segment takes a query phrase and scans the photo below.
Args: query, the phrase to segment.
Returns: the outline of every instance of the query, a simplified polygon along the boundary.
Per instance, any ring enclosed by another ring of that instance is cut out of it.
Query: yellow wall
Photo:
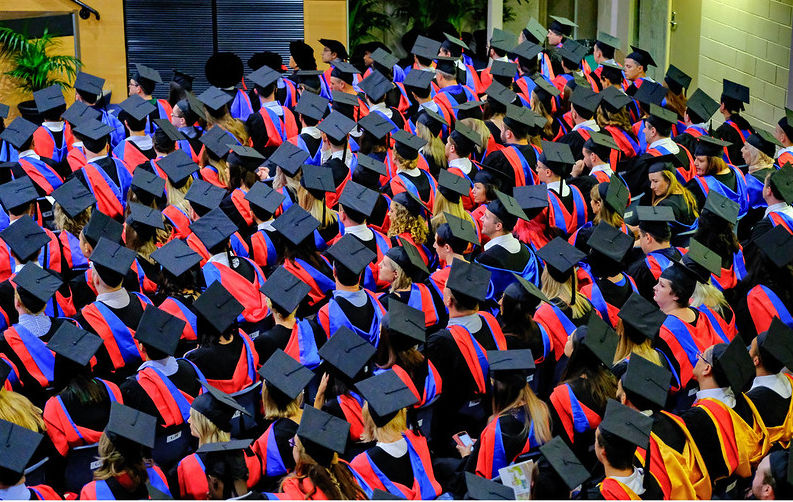
[[[349,53],[349,47],[347,37],[347,0],[304,0],[304,36],[306,43],[312,46],[319,69],[324,69],[328,66],[323,64],[321,57],[323,48],[319,41],[320,37],[342,41]]]

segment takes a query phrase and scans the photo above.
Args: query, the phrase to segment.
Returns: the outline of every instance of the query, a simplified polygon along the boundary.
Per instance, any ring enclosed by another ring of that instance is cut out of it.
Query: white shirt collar
[[[770,389],[785,399],[790,398],[793,393],[793,390],[787,377],[782,373],[778,373],[773,375],[757,376],[754,379],[751,389],[758,387],[765,387]]]
[[[450,317],[448,323],[449,326],[461,326],[467,329],[469,332],[474,333],[478,331],[482,328],[482,317],[477,313],[472,314],[459,317]]]
[[[377,442],[376,446],[380,447],[384,452],[395,458],[399,458],[405,455],[407,452],[408,447],[406,439],[403,437],[398,440],[394,442],[389,443]]]
[[[153,148],[153,142],[150,136],[145,135],[143,136],[131,136],[126,139],[135,144],[139,149],[144,150],[149,150]]]
[[[138,369],[138,372],[148,367],[158,370],[166,376],[170,376],[174,374],[178,371],[178,363],[173,356],[166,357],[168,358],[157,360],[149,360],[144,362]]]
[[[598,125],[594,119],[590,119],[585,121],[578,124],[573,127],[573,130],[577,130],[584,127],[588,128],[594,131],[600,131],[600,129]]]
[[[51,121],[45,121],[42,123],[42,127],[43,126],[52,132],[59,132],[63,131],[65,124],[64,122],[60,121],[53,122]]]
[[[792,146],[784,148],[780,149],[779,149],[775,156],[775,158],[777,158],[786,152],[793,153],[793,146]]]
[[[692,124],[688,127],[694,127],[701,128],[707,130],[707,123],[703,122],[704,123],[698,123]]]
[[[519,240],[514,237],[511,233],[508,233],[503,235],[491,238],[484,246],[484,250],[486,251],[497,245],[502,247],[512,254],[519,252],[521,244]]]
[[[350,234],[355,236],[364,241],[370,241],[374,236],[373,231],[364,224],[359,225],[345,226],[344,229],[344,234]]]
[[[0,500],[30,500],[31,496],[30,492],[25,483],[23,482],[5,489],[0,489]]]
[[[466,175],[470,174],[472,166],[472,161],[468,158],[459,158],[453,159],[448,161],[448,167],[450,168],[455,167],[463,171]]]
[[[275,231],[275,229],[273,226],[274,219],[272,217],[271,219],[260,223],[257,226],[257,230],[262,230]]]
[[[439,110],[439,106],[436,102],[432,101],[427,101],[429,102],[421,103],[418,108],[419,110],[424,109],[428,109],[437,113]]]
[[[663,146],[667,148],[670,152],[675,153],[679,153],[679,147],[672,139],[667,137],[668,138],[663,138],[659,139],[648,145],[648,149],[656,148],[659,146]]]
[[[696,401],[706,398],[712,398],[721,402],[730,408],[733,408],[736,404],[735,396],[732,390],[729,387],[701,390],[696,393]]]
[[[613,171],[610,166],[609,164],[600,164],[592,167],[591,172],[590,170],[591,173],[600,172],[605,172],[609,177],[613,175]]]
[[[561,185],[561,181],[554,181],[546,184],[548,190],[551,190],[563,197],[567,196],[570,192],[570,188],[567,184]],[[560,191],[560,186],[561,188],[561,194]]]
[[[17,158],[31,158],[40,159],[40,156],[36,154],[34,150],[30,149],[19,153]]]
[[[302,134],[306,134],[316,139],[320,139],[322,134],[321,132],[317,127],[313,126],[307,126],[302,128],[301,133]]]
[[[409,169],[403,169],[399,172],[403,172],[409,176],[416,177],[420,175],[420,171],[422,171],[418,168],[413,168]]]
[[[126,307],[130,302],[129,292],[123,287],[118,290],[107,293],[101,293],[96,297],[96,301],[102,302],[109,307],[116,309]]]
[[[372,104],[369,108],[369,112],[375,111],[379,111],[384,113],[385,114],[390,118],[391,116],[390,112],[392,111],[388,108],[384,102],[379,102],[381,103]]]
[[[780,202],[767,207],[765,212],[764,217],[767,217],[770,213],[775,212],[784,212],[790,214],[793,210],[790,205],[784,202]],[[790,215],[793,216],[793,214]]]
[[[279,102],[274,99],[273,101],[261,102],[262,108],[267,108],[275,112],[279,116],[283,116],[284,111]]]
[[[93,158],[88,161],[92,163],[108,157],[107,153],[103,155],[100,155]]]
[[[624,477],[619,477],[613,476],[612,479],[616,480],[627,486],[630,489],[637,495],[642,495],[645,490],[643,484],[643,478],[644,476],[642,468],[634,467],[634,472],[630,476]]]
[[[213,263],[218,263],[222,264],[226,266],[230,266],[227,253],[224,251],[213,255],[209,258],[208,262]]]
[[[348,168],[350,167],[353,155],[352,154],[349,150],[347,150],[344,162],[345,162],[345,164]],[[342,159],[344,152],[345,151],[340,150],[332,153],[330,157],[332,159]]]

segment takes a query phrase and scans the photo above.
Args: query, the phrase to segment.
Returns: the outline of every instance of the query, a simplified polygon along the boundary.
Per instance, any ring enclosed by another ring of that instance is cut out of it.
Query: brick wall
[[[722,87],[722,79],[726,78],[748,86],[751,92],[751,97],[745,113],[746,118],[754,125],[772,130],[775,123],[784,113],[788,83],[790,61],[791,29],[793,22],[793,0],[703,0],[701,36],[699,63],[699,86],[718,101]],[[721,114],[717,114],[714,120],[718,123],[722,122]]]

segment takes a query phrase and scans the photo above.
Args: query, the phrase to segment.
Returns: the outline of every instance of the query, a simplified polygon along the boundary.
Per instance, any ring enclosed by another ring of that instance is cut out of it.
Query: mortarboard
[[[619,38],[611,35],[607,33],[601,31],[598,35],[596,42],[600,43],[604,45],[612,48],[616,50],[620,49],[621,42]]]
[[[7,226],[0,234],[0,238],[9,246],[16,257],[22,262],[26,262],[34,258],[38,255],[40,249],[50,241],[49,237],[43,229],[28,215],[24,215]]]
[[[750,101],[750,91],[748,87],[726,79],[723,79],[723,89],[722,96],[730,98],[740,102],[748,104]]]
[[[601,78],[606,79],[612,82],[620,82],[623,78],[623,71],[621,67],[616,63],[611,61],[604,61],[601,65]]]
[[[74,87],[76,90],[84,92],[88,94],[99,96],[102,94],[105,81],[103,78],[83,72],[79,72],[75,78]]]
[[[765,336],[762,335],[758,336],[758,347],[788,368],[793,367],[793,331],[783,322],[778,317],[774,317],[771,321],[770,325]]]
[[[7,118],[10,110],[10,108],[7,104],[0,103],[0,118],[4,118],[3,119]]]
[[[97,120],[101,117],[101,113],[97,110],[80,101],[76,101],[62,114],[62,118],[73,126],[77,126],[84,121],[90,119]]]
[[[707,210],[717,216],[729,223],[736,224],[740,209],[738,203],[713,190],[708,193],[705,203],[703,207],[703,211]]]
[[[263,182],[256,182],[246,194],[245,198],[250,204],[259,208],[271,214],[274,214],[285,198],[285,195],[273,189]]]
[[[277,349],[269,359],[262,366],[258,371],[260,376],[265,380],[267,384],[278,390],[290,399],[295,399],[304,389],[313,378],[314,373],[280,349]]]
[[[234,137],[220,127],[213,127],[207,131],[201,136],[200,141],[206,148],[210,152],[215,156],[222,159],[224,157],[229,153],[232,145],[237,144],[237,142]]]
[[[444,197],[452,202],[456,202],[460,200],[460,197],[469,195],[471,186],[470,182],[466,179],[445,169],[441,169],[438,178],[438,189]]]
[[[47,343],[47,348],[58,355],[76,363],[81,366],[87,366],[99,348],[103,345],[103,341],[101,337],[76,326],[70,322],[62,322],[58,328]]]
[[[38,198],[38,193],[30,178],[26,176],[22,176],[0,185],[0,201],[7,212],[13,209],[30,203],[34,201]]]
[[[518,67],[517,64],[511,61],[506,61],[494,60],[491,65],[490,70],[491,75],[497,77],[503,77],[510,80],[510,81],[514,78],[518,71]]]
[[[772,170],[770,175],[769,182],[780,194],[785,202],[789,204],[793,202],[793,165],[787,163],[778,170]],[[766,131],[758,131],[762,133]]]
[[[61,87],[56,84],[54,84],[46,88],[33,92],[34,99],[38,113],[42,114],[55,109],[61,106],[65,108],[66,104]]]
[[[114,401],[111,405],[109,421],[104,433],[121,437],[143,446],[150,448],[154,447],[157,423],[157,419],[153,416]]]
[[[415,71],[412,71],[408,73],[403,81],[403,85],[406,87],[411,87],[419,89],[425,89],[429,88],[434,78],[434,71],[419,70]]]
[[[676,94],[681,94],[684,89],[688,89],[691,82],[692,78],[680,69],[675,66],[670,64],[665,76],[665,81],[671,90]]]
[[[383,427],[394,418],[399,411],[418,402],[416,395],[411,391],[393,370],[390,369],[355,384],[358,391],[368,404],[369,412],[376,426]]]
[[[719,108],[720,104],[701,89],[696,89],[687,101],[687,106],[688,110],[693,111],[700,120],[704,121],[708,121]]]
[[[319,356],[328,364],[350,379],[354,379],[375,354],[377,350],[373,345],[346,326],[341,325],[319,349]]]
[[[758,247],[778,268],[783,268],[793,260],[793,235],[782,225],[779,224],[759,237],[756,241]],[[0,233],[1,238],[3,233]]]
[[[448,33],[444,32],[445,39],[450,42],[464,50],[470,50],[469,46],[462,40]]]
[[[549,169],[557,175],[564,177],[570,168],[576,162],[570,146],[564,143],[552,142],[543,140],[541,143],[542,147],[542,152],[539,160]]]
[[[192,84],[195,78],[194,76],[188,74],[183,72],[176,69],[172,69],[172,81],[179,85],[187,91],[192,91]]]
[[[188,91],[186,99],[189,106],[189,110],[202,120],[206,120],[206,117],[203,105],[198,99],[194,93]]]
[[[135,332],[134,337],[142,343],[170,356],[174,355],[186,323],[185,321],[153,306],[148,306],[141,317]]]
[[[641,87],[637,90],[633,96],[634,99],[640,103],[646,105],[650,105],[654,104],[660,107],[666,95],[667,89],[662,86],[662,85],[652,81],[645,80]]]
[[[512,227],[517,219],[528,220],[528,218],[523,210],[514,198],[500,191],[496,191],[497,198],[487,204],[487,210],[492,213],[508,226]],[[509,224],[511,221],[512,225]]]
[[[544,456],[554,471],[558,474],[569,490],[573,490],[580,485],[590,477],[590,473],[579,460],[574,453],[561,437],[557,436],[538,448]]]
[[[184,150],[178,149],[162,158],[157,161],[158,166],[165,172],[168,178],[172,183],[176,184],[180,183],[200,168]]]
[[[571,103],[577,108],[593,113],[596,111],[600,103],[601,96],[593,91],[591,88],[582,86],[577,86],[573,92],[571,99]]]
[[[505,106],[513,103],[517,98],[517,94],[511,90],[494,80],[485,92],[487,96],[488,101],[493,100]]]
[[[750,144],[768,156],[772,158],[774,157],[777,147],[782,145],[772,134],[764,129],[762,129],[755,127],[753,133],[745,141]]]
[[[237,439],[228,441],[207,443],[203,445],[196,450],[196,453],[218,453],[239,451],[249,447],[252,441],[251,439]]]
[[[332,97],[331,101],[334,106],[338,104],[356,107],[360,105],[358,95],[338,91],[334,90],[332,93]]]
[[[154,119],[154,123],[156,124],[157,128],[161,130],[165,133],[168,138],[175,142],[178,141],[187,139],[185,135],[178,130],[169,120],[163,119]]]
[[[668,223],[675,220],[674,212],[672,208],[668,206],[638,206],[636,209],[640,229],[649,232],[654,235],[658,234],[659,225],[667,229],[666,232],[660,232],[664,234],[668,231]]]
[[[722,260],[720,256],[697,240],[692,238],[690,241],[688,252],[684,255],[684,260],[690,260],[692,261],[707,271],[707,274],[703,274],[706,278],[700,282],[706,282],[710,279],[710,274],[721,276],[721,266]]]
[[[193,305],[195,311],[208,321],[217,332],[222,333],[235,323],[238,316],[243,312],[244,308],[242,304],[218,281],[214,281],[209,286],[196,300]]]
[[[394,301],[389,303],[387,315],[382,322],[384,327],[392,333],[403,336],[409,339],[413,342],[424,343],[426,339],[426,331],[425,314],[420,310],[398,301]]]
[[[193,205],[208,209],[213,209],[217,207],[225,196],[225,190],[219,187],[200,179],[193,182],[190,188],[185,195],[185,199],[189,201]]]
[[[23,145],[30,139],[38,128],[38,126],[32,122],[20,116],[13,120],[0,134],[0,139],[9,143],[18,150],[21,150]]]
[[[650,104],[649,114],[651,124],[654,120],[658,120],[664,123],[669,124],[673,124],[677,122],[678,118],[676,113],[666,108],[659,106],[655,104]],[[700,137],[704,138],[705,136]]]
[[[446,119],[436,112],[428,108],[422,108],[418,113],[417,122],[423,124],[428,127],[433,134],[440,137],[441,128],[449,125]]]
[[[336,188],[334,182],[331,168],[311,165],[303,165],[302,170],[303,174],[300,181],[301,185],[309,191],[316,199],[321,199],[326,192],[334,192]]]
[[[478,133],[464,123],[458,120],[455,124],[455,127],[451,134],[452,138],[458,146],[469,147],[464,149],[471,152],[476,147],[481,145],[482,139]],[[467,144],[461,145],[461,142]]]
[[[476,263],[468,262],[455,258],[452,263],[448,278],[445,286],[452,291],[475,299],[481,302],[485,301],[487,298],[490,281],[491,272],[482,266]]]
[[[377,102],[389,91],[394,88],[394,84],[378,70],[373,70],[370,74],[359,83],[359,87],[372,101]]]
[[[526,379],[531,371],[535,368],[535,363],[534,358],[530,349],[514,350],[491,350],[487,351],[487,358],[489,366],[489,372],[496,380],[505,381],[513,381],[514,377],[518,377],[518,382],[526,383]]]
[[[410,52],[413,54],[423,58],[432,60],[437,57],[441,46],[441,42],[436,41],[421,35],[419,35],[416,40]]]
[[[601,254],[616,262],[621,262],[629,250],[633,247],[634,239],[620,229],[601,221],[594,229],[586,243],[589,247]]]
[[[74,130],[75,133],[79,136],[83,136],[95,141],[98,141],[106,137],[113,132],[113,128],[103,122],[96,119],[89,118],[80,122]]]
[[[188,270],[201,262],[202,257],[186,244],[182,241],[178,239],[173,239],[158,249],[151,253],[151,258],[161,265],[163,268],[176,277],[180,276]]]
[[[387,175],[387,168],[383,161],[374,158],[368,155],[358,155],[357,159],[358,161],[358,166],[383,176]]]
[[[226,105],[233,101],[234,98],[226,92],[218,87],[211,86],[198,96],[198,100],[209,109],[215,111],[219,111]]]
[[[549,30],[559,33],[566,36],[570,36],[572,32],[572,28],[579,26],[574,22],[565,17],[550,15],[551,20],[552,20],[549,26]]]
[[[53,191],[51,195],[69,217],[74,218],[86,209],[92,206],[96,203],[96,199],[91,191],[87,189],[83,183],[78,178],[73,178],[68,181]]]
[[[717,344],[712,350],[712,364],[717,371],[721,370],[726,378],[727,382],[734,392],[739,395],[746,390],[747,385],[755,375],[755,368],[745,344],[740,336],[736,336],[729,344]]]
[[[560,282],[566,281],[574,271],[574,267],[586,257],[584,253],[560,237],[557,237],[538,250],[537,254],[545,263],[548,268],[548,271],[554,279]]]
[[[153,83],[162,83],[161,77],[158,71],[148,66],[142,64],[136,63],[136,71],[135,80],[140,83],[140,80],[147,80]]]
[[[543,50],[541,46],[528,40],[526,40],[520,44],[510,51],[514,55],[529,61],[536,60],[537,57]],[[515,73],[509,76],[514,77]]]
[[[429,272],[416,247],[411,243],[403,238],[399,238],[400,245],[393,246],[386,252],[386,256],[398,264],[411,278],[415,282],[421,282],[416,279],[422,275],[428,275]]]
[[[140,121],[156,111],[157,109],[151,102],[142,98],[138,95],[132,95],[121,103],[119,105],[122,110],[130,115],[135,120]]]
[[[309,157],[309,153],[290,142],[284,141],[268,159],[268,162],[273,164],[281,169],[290,176],[294,176]]]
[[[322,465],[329,465],[334,452],[341,454],[345,451],[351,425],[346,421],[310,406],[305,406],[296,434],[300,439],[307,453]]]
[[[407,160],[412,160],[418,157],[418,151],[426,145],[427,141],[419,137],[400,129],[393,134],[392,136],[396,143],[395,148],[396,152],[402,157]]]
[[[632,59],[642,66],[646,68],[649,66],[658,66],[649,52],[636,46],[631,45],[632,52],[626,56],[626,59]]]
[[[237,402],[234,397],[210,385],[205,385],[207,392],[202,393],[193,400],[191,407],[206,417],[221,430],[227,432],[231,431],[233,417],[239,412],[251,416],[250,412]]]
[[[457,67],[456,65],[457,61],[457,58],[440,56],[436,56],[436,71],[445,73],[451,75],[455,75]]]
[[[103,237],[100,238],[91,255],[90,260],[95,263],[123,276],[128,272],[135,259],[136,255],[135,251],[122,246],[116,242],[114,242],[109,239]]]
[[[626,371],[622,378],[622,385],[624,389],[644,398],[657,405],[661,408],[665,407],[666,402],[672,376],[672,373],[663,366],[653,363],[637,354],[631,354]]]
[[[281,266],[273,272],[260,288],[261,293],[268,297],[272,303],[276,305],[285,312],[290,313],[294,312],[312,288],[282,266]]]
[[[581,62],[587,54],[587,47],[571,39],[567,39],[558,52],[561,57],[571,63],[576,67],[581,64]]]
[[[542,44],[547,36],[547,30],[535,17],[531,17],[527,23],[526,27],[523,29],[534,38],[533,42],[538,44]]]
[[[510,51],[516,46],[516,37],[513,33],[503,30],[494,27],[490,41],[490,46],[501,51]]]
[[[282,74],[269,66],[262,66],[246,77],[257,86],[264,88],[278,81]]]
[[[336,110],[333,111],[333,112],[320,122],[317,128],[331,138],[338,142],[343,141],[356,125],[355,121],[354,121],[342,113]]]
[[[136,188],[155,197],[160,197],[164,195],[165,180],[154,173],[142,168],[140,169],[135,169],[134,174],[130,183],[131,187]]]
[[[633,101],[632,99],[619,88],[612,86],[608,86],[600,92],[601,98],[601,103],[605,103],[612,113],[617,111],[623,108]]]
[[[294,204],[273,222],[273,227],[290,242],[295,245],[298,245],[311,235],[319,227],[320,223],[309,213],[297,205]]]
[[[331,52],[336,53],[337,57],[343,59],[348,59],[348,54],[344,45],[340,41],[332,39],[327,39],[323,38],[318,40],[323,46],[328,48]]]
[[[100,211],[93,210],[89,221],[83,229],[82,232],[85,238],[96,244],[103,237],[115,242],[121,242],[123,227],[118,221],[114,220]]]
[[[528,211],[537,209],[541,209],[548,206],[548,200],[547,187],[544,183],[539,185],[530,185],[518,187],[515,187],[513,191],[513,196],[524,211]]]
[[[399,59],[381,47],[379,47],[370,54],[371,59],[376,63],[383,67],[383,68],[391,70],[393,67],[399,63]]]
[[[622,319],[624,325],[628,325],[636,332],[641,334],[651,340],[655,339],[667,317],[656,305],[635,292],[625,301],[618,313],[619,318]]]
[[[370,216],[379,199],[379,194],[372,190],[351,180],[347,182],[339,200],[340,205],[346,210],[351,210],[359,213],[366,218]],[[363,158],[372,158],[361,154],[358,161]]]
[[[465,472],[466,492],[465,499],[476,500],[516,500],[515,496],[514,489],[504,485],[469,472]]]
[[[388,134],[396,129],[396,125],[383,115],[379,113],[370,113],[358,120],[358,126],[369,133],[377,139],[380,140]]]
[[[36,263],[29,262],[24,265],[21,270],[10,279],[16,286],[32,295],[42,302],[46,303],[55,293],[61,286],[63,282],[59,277],[44,269]]]
[[[239,229],[220,207],[216,207],[205,214],[195,221],[190,224],[190,229],[208,249],[212,249],[226,240]]]
[[[377,258],[377,254],[371,250],[358,239],[352,235],[344,235],[326,251],[338,265],[340,264],[349,270],[354,274],[360,274],[371,262]]]
[[[353,65],[345,61],[343,61],[338,59],[330,63],[333,69],[332,71],[332,75],[341,79],[343,75],[348,75],[351,77],[356,74],[361,74],[360,70]]]
[[[302,93],[298,102],[294,109],[295,112],[302,115],[318,121],[322,120],[329,110],[328,106],[330,102],[327,98],[310,92]]]
[[[5,438],[4,443],[0,449],[0,468],[23,476],[31,459],[37,450],[44,436],[29,429],[4,420],[0,420],[0,436]]]
[[[603,153],[602,157],[608,157],[609,150],[619,150],[619,147],[610,134],[605,134],[601,132],[591,131],[590,134],[590,139],[585,142],[584,148]]]
[[[512,127],[516,123],[524,126],[531,127],[535,124],[535,115],[530,109],[526,107],[508,104],[504,120],[508,127]]]
[[[649,441],[650,433],[654,421],[652,417],[644,415],[640,412],[623,405],[613,399],[608,400],[603,420],[598,427],[603,431],[608,432],[638,447],[646,448]]]
[[[724,148],[730,146],[730,142],[725,141],[709,136],[703,135],[698,138],[694,154],[696,156],[721,157],[724,151]]]

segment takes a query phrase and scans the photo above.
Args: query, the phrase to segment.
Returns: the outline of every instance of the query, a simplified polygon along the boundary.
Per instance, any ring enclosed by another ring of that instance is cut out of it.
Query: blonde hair
[[[480,155],[484,152],[488,144],[491,134],[490,130],[484,121],[471,117],[460,120],[460,122],[468,126],[478,134],[481,138],[480,145],[475,146],[475,151]]]
[[[393,150],[393,158],[397,168],[396,170],[397,172],[410,170],[418,167],[418,156],[414,159],[410,160],[406,159],[399,154],[396,150]]]
[[[388,234],[389,238],[405,232],[409,232],[416,245],[420,245],[427,242],[429,231],[426,220],[421,216],[414,216],[401,204],[392,200],[391,205],[392,212]]]
[[[28,398],[19,393],[3,389],[0,389],[0,419],[7,421],[36,432],[43,432],[47,430],[46,425],[43,419],[42,410],[34,405]]]
[[[105,480],[117,477],[125,473],[129,474],[134,484],[139,486],[148,480],[148,474],[145,461],[142,458],[139,463],[130,465],[130,459],[126,459],[121,452],[116,447],[104,431],[100,437],[98,445],[98,459],[101,464],[99,468],[94,471],[94,480]]]
[[[769,156],[748,142],[743,144],[748,150],[750,159],[748,162],[749,172],[769,168],[773,168],[774,163],[774,159]],[[753,166],[760,166],[755,169],[752,169]]]
[[[662,361],[659,353],[652,347],[652,343],[650,339],[646,339],[641,343],[637,344],[629,337],[624,334],[624,326],[621,318],[616,325],[615,330],[619,337],[617,348],[615,352],[614,361],[615,364],[622,361],[631,354],[636,354],[644,358],[657,365],[661,366]]]
[[[401,435],[407,428],[407,409],[403,408],[385,425],[381,427],[377,427],[369,411],[369,403],[365,402],[362,411],[362,416],[364,424],[364,431],[361,438],[363,442],[380,441],[386,440],[396,434]]]
[[[248,145],[249,143],[250,137],[243,122],[231,116],[227,109],[222,117],[215,117],[205,106],[205,115],[207,119],[207,126],[206,130],[208,130],[215,126],[217,126],[233,135],[241,145]]]
[[[389,291],[391,292],[408,289],[412,284],[412,280],[400,265],[390,258],[386,256],[382,260],[386,260],[389,265],[396,272],[396,277],[390,286]]]
[[[680,117],[684,117],[687,109],[687,98],[682,92],[678,94],[669,89],[667,82],[664,79],[663,86],[667,88],[666,99],[666,108],[676,113]]]
[[[166,179],[166,190],[167,200],[169,204],[175,206],[180,209],[186,214],[190,214],[190,203],[185,198],[186,193],[187,193],[195,180],[189,175],[182,187],[178,188],[174,187],[170,180],[171,179]]]
[[[210,443],[225,442],[230,440],[230,433],[221,430],[207,417],[193,408],[190,409],[190,421],[197,434],[199,446]]]
[[[533,424],[534,435],[537,441],[542,444],[552,440],[550,411],[547,404],[536,396],[527,383],[520,391],[516,399],[502,410],[498,410],[498,417],[509,415],[511,411],[519,407],[523,407],[524,409],[527,422],[525,427],[523,433],[528,433],[528,428]]]
[[[61,205],[56,202],[53,208],[54,221],[57,228],[70,233],[75,236],[78,236],[90,219],[92,211],[92,206],[87,208],[78,214],[75,218],[71,218],[66,214]]]
[[[667,170],[663,170],[659,172],[663,178],[667,181],[668,185],[666,193],[662,196],[658,198],[653,192],[652,201],[652,205],[655,206],[662,201],[671,195],[676,194],[682,195],[688,210],[696,217],[698,214],[698,206],[695,198],[691,192],[678,181],[675,174]]]
[[[301,185],[300,186],[300,181],[302,178],[302,170],[297,171],[294,176],[290,176],[279,167],[277,167],[275,176],[273,180],[273,189],[276,190],[286,187],[296,193]]]
[[[590,191],[590,197],[592,201],[600,202],[601,204],[598,213],[593,216],[593,226],[597,226],[599,223],[604,222],[616,228],[621,228],[624,221],[623,217],[609,206],[603,200],[600,194],[599,188],[599,184],[594,185]]]
[[[301,408],[303,401],[303,392],[296,398],[292,400],[284,407],[279,406],[270,394],[269,387],[265,381],[262,387],[262,395],[264,410],[264,418],[267,420],[272,420],[280,418],[290,418],[299,416],[301,413]]]
[[[722,157],[714,156],[707,156],[707,167],[704,175],[715,175],[721,171],[728,168],[727,164]]]
[[[447,160],[445,156],[445,145],[440,137],[436,136],[422,123],[416,123],[416,135],[421,138],[427,141],[427,145],[423,146],[423,154],[432,158],[436,166],[443,168],[447,167]]]
[[[539,98],[536,97],[534,91],[532,91],[531,102],[531,110],[537,113],[546,119],[546,123],[542,131],[542,135],[547,139],[553,138],[553,117]]]
[[[592,306],[583,294],[579,294],[575,291],[576,285],[575,269],[572,276],[563,283],[558,282],[551,276],[546,266],[541,275],[542,291],[549,299],[558,299],[570,308],[573,319],[578,319],[584,317],[588,312],[592,310]],[[573,303],[573,296],[576,298]]]
[[[600,106],[597,111],[595,119],[598,125],[602,128],[609,126],[615,126],[632,135],[633,135],[633,131],[631,125],[628,109],[624,107],[617,111],[612,113]]]
[[[315,197],[303,186],[299,185],[297,192],[297,196],[300,207],[310,213],[314,218],[320,222],[320,229],[324,229],[335,224],[338,219],[338,215],[336,211],[328,208],[324,201]]]
[[[430,222],[434,233],[439,225],[446,222],[445,212],[462,219],[469,221],[476,229],[476,225],[469,213],[464,208],[461,200],[455,203],[450,201],[439,192],[435,196],[433,211],[433,216]]]
[[[695,308],[704,305],[718,312],[719,311],[725,308],[729,308],[729,304],[726,299],[722,291],[715,287],[710,279],[706,285],[698,281],[697,280],[694,292],[689,301],[690,306]]]

